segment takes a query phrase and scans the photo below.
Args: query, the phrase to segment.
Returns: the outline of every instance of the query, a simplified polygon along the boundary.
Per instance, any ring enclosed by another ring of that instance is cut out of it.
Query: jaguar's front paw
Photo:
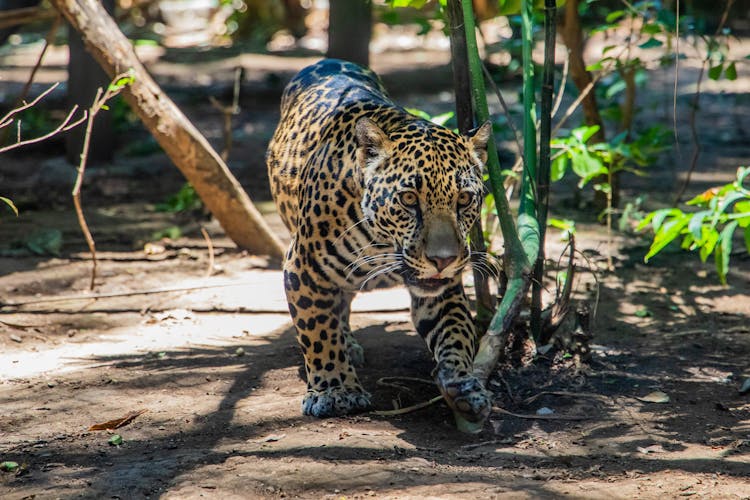
[[[370,394],[362,389],[343,388],[337,387],[321,391],[309,390],[305,396],[302,403],[302,410],[303,414],[321,418],[339,416],[360,412],[366,410],[370,405]]]
[[[450,381],[443,384],[438,381],[442,393],[448,404],[456,414],[471,423],[481,423],[485,421],[490,414],[492,403],[490,393],[483,386],[476,377],[466,377],[468,378]]]

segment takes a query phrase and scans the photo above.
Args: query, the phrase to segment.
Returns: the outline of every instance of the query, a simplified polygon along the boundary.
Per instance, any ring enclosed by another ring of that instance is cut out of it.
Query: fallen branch
[[[284,246],[278,236],[274,234],[239,183],[205,138],[155,82],[138,58],[131,43],[125,36],[98,0],[50,0],[51,4],[60,11],[73,28],[79,32],[88,50],[109,76],[113,77],[125,68],[133,68],[135,80],[122,95],[174,163],[178,167],[219,222],[229,238],[240,247],[259,255],[267,255],[279,259],[283,258]]]
[[[249,283],[226,283],[228,284],[206,285],[190,287],[144,290],[128,292],[120,292],[80,295],[62,296],[43,298],[20,302],[16,302],[0,304],[1,308],[18,308],[29,305],[33,305],[45,303],[87,300],[94,300],[110,298],[127,297],[131,296],[186,292],[235,286],[245,286]]]

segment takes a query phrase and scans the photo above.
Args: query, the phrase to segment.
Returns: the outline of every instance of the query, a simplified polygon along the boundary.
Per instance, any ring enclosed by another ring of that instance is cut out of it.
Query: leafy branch
[[[717,273],[721,283],[726,285],[735,232],[739,229],[743,230],[746,251],[750,254],[750,185],[750,167],[739,167],[736,180],[731,183],[712,188],[691,199],[687,204],[703,209],[696,212],[687,213],[678,208],[668,208],[650,212],[637,228],[641,231],[650,225],[654,232],[653,242],[644,260],[648,261],[677,239],[682,238],[681,246],[684,250],[699,251],[700,258],[704,263],[713,253]]]

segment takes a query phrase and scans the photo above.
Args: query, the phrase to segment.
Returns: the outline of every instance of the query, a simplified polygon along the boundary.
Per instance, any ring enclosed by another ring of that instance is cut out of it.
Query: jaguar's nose
[[[453,256],[441,257],[436,256],[428,257],[428,260],[435,265],[438,272],[441,272],[457,259],[457,256]]]

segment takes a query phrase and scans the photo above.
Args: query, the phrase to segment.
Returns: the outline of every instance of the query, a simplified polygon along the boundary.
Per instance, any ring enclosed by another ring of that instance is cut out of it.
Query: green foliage
[[[639,230],[651,225],[654,232],[653,242],[644,260],[647,261],[660,252],[678,237],[682,239],[681,247],[686,250],[698,250],[703,263],[713,253],[719,281],[726,285],[734,234],[738,229],[743,231],[746,252],[750,252],[750,190],[745,184],[750,181],[750,167],[740,167],[737,172],[737,177],[734,182],[708,190],[689,201],[688,205],[697,207],[702,210],[687,213],[678,208],[666,208],[649,213],[639,226]]]
[[[559,151],[554,154],[551,169],[551,181],[559,181],[570,168],[580,179],[578,186],[583,187],[591,180],[602,175],[609,176],[622,171],[626,171],[639,175],[645,175],[644,169],[654,162],[657,154],[668,148],[669,132],[660,126],[651,127],[642,133],[633,141],[626,141],[627,133],[621,133],[608,142],[589,145],[588,141],[599,130],[599,126],[583,126],[573,130],[569,136],[551,140],[552,147]],[[608,182],[599,182],[593,186],[595,190],[607,192],[612,188]]]
[[[441,126],[445,126],[455,117],[455,113],[451,111],[443,113],[436,115],[431,115],[421,110],[414,108],[407,108],[408,112],[413,115]]]
[[[182,237],[183,233],[182,229],[178,226],[170,226],[161,230],[153,232],[151,235],[151,241],[158,241],[163,239],[176,240]]]
[[[388,0],[388,4],[393,8],[409,8],[420,9],[430,2],[430,0]],[[438,0],[438,2],[441,7],[445,7],[447,0]]]
[[[164,202],[156,205],[156,210],[160,212],[167,212],[174,213],[191,211],[200,209],[203,205],[195,190],[191,184],[185,183],[178,192],[171,196]]]

